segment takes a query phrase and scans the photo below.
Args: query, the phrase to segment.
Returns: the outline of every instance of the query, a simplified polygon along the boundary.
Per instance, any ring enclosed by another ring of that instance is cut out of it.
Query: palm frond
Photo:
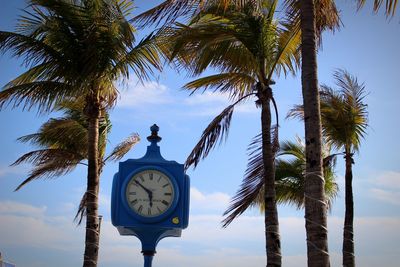
[[[344,70],[338,70],[334,71],[334,77],[339,90],[336,91],[325,85],[321,86],[321,118],[323,129],[323,133],[326,137],[328,142],[336,148],[339,149],[347,147],[348,148],[352,147],[356,151],[358,151],[361,141],[361,139],[365,137],[368,124],[368,115],[367,106],[363,100],[366,95],[364,85],[359,83],[356,78]]]
[[[28,177],[17,189],[17,190],[30,181],[41,178],[53,178],[70,172],[87,157],[87,144],[88,140],[87,133],[88,129],[86,117],[83,113],[83,103],[78,100],[73,101],[71,100],[65,100],[55,107],[55,111],[63,112],[64,117],[56,118],[51,118],[41,126],[38,132],[20,137],[17,141],[28,142],[43,149],[35,150],[27,153],[18,158],[12,165],[18,165],[24,163],[31,163],[33,167]],[[100,157],[103,158],[107,136],[111,126],[106,112],[102,117],[99,124],[99,149]]]
[[[222,216],[227,216],[222,220],[223,227],[227,227],[232,221],[238,217],[249,208],[255,206],[264,206],[264,172],[262,152],[262,133],[253,138],[252,142],[248,145],[248,153],[249,159],[243,180],[239,189],[231,200],[229,206]],[[280,146],[278,140],[278,126],[276,125],[271,128],[271,136],[274,154],[278,151]]]
[[[329,30],[333,32],[339,29],[341,25],[340,14],[336,6],[335,1],[331,0],[315,0],[315,6],[316,32],[318,40],[319,45],[323,44],[322,43],[322,34],[325,30]],[[289,25],[294,28],[298,28],[300,25],[300,2],[291,0],[285,0],[284,5],[286,20]]]
[[[29,142],[33,145],[38,146],[43,148],[64,149],[80,154],[85,159],[87,155],[86,148],[88,140],[87,131],[87,126],[85,120],[79,121],[78,117],[64,117],[62,118],[50,119],[42,125],[37,133],[26,135],[19,138],[17,140],[25,143]],[[106,141],[100,141],[98,146],[100,146]],[[106,135],[102,131],[101,135]],[[102,125],[99,129],[103,129]]]
[[[158,70],[162,69],[161,59],[159,53],[160,46],[159,41],[157,34],[152,33],[143,39],[134,47],[122,58],[119,61],[115,66],[112,72],[114,76],[120,73],[125,76],[129,76],[128,69],[126,68],[129,64],[136,76],[141,80],[149,78],[149,74],[153,74],[153,68]]]
[[[82,197],[76,214],[74,218],[74,221],[78,223],[76,224],[79,225],[81,224],[84,217],[86,216],[87,212],[87,192],[85,192]]]
[[[192,95],[196,91],[202,88],[205,90],[212,88],[216,91],[223,93],[228,93],[231,99],[238,99],[248,94],[252,93],[253,90],[254,78],[244,73],[221,73],[219,74],[212,75],[194,80],[184,85],[183,88],[192,91]]]
[[[32,170],[29,175],[15,190],[16,191],[20,189],[25,185],[30,182],[36,179],[45,178],[53,178],[61,176],[66,174],[74,170],[79,162],[77,157],[72,156],[71,158],[59,157],[57,159],[53,159],[43,164],[38,165],[34,168]],[[69,156],[73,154],[70,152]]]
[[[304,206],[304,162],[296,158],[295,159],[283,160],[277,160],[276,165],[276,199],[278,204],[283,204],[292,205],[299,209]]]
[[[11,84],[6,85],[5,89],[0,92],[0,108],[9,103],[13,103],[13,107],[17,107],[21,105],[25,108],[30,109],[36,105],[39,112],[43,112],[51,110],[55,105],[71,95],[74,89],[71,85],[65,83],[52,81],[38,81],[14,86]]]
[[[287,28],[291,26],[287,26],[277,37],[277,45],[273,52],[274,56],[273,64],[269,67],[269,72],[268,77],[270,80],[275,72],[278,76],[282,70],[285,76],[289,73],[295,74],[300,65],[300,58],[301,54],[300,51],[301,37],[301,33],[300,28]]]
[[[144,12],[133,19],[132,22],[138,23],[142,27],[147,25],[158,24],[162,22],[165,24],[171,24],[179,18],[183,18],[183,19],[195,17],[203,12],[209,11],[210,9],[219,10],[219,12],[226,12],[230,8],[236,7],[237,8],[243,8],[247,7],[252,9],[254,11],[260,11],[262,3],[260,1],[248,0],[213,0],[209,1],[201,0],[166,0],[155,7]]]
[[[303,141],[302,141],[300,137],[296,136],[296,140],[295,142],[291,141],[285,141],[281,142],[280,147],[281,148],[278,154],[278,156],[292,156],[296,158],[305,162],[305,158],[304,149],[305,145]]]
[[[373,8],[374,12],[378,12],[384,1],[385,3],[385,12],[386,16],[394,16],[395,14],[398,2],[398,0],[374,0]],[[365,5],[366,1],[367,0],[358,0],[358,9],[362,8]]]
[[[123,158],[123,156],[133,148],[140,140],[140,136],[136,133],[132,133],[132,134],[115,147],[111,153],[104,161],[112,160],[113,161],[117,161]]]
[[[146,11],[135,17],[132,21],[142,26],[149,24],[157,24],[163,21],[166,23],[170,23],[174,21],[178,18],[182,16],[188,15],[189,16],[193,14],[198,8],[204,4],[205,0],[167,0],[153,8]]]
[[[274,156],[275,156],[277,152],[278,152],[280,148],[279,139],[279,125],[277,124],[271,126],[271,137],[272,151]]]
[[[203,132],[202,136],[186,160],[185,165],[185,169],[186,169],[193,165],[194,169],[202,158],[203,160],[215,146],[218,142],[223,140],[227,138],[232,116],[234,110],[235,104],[231,104],[226,108],[216,117],[212,121]]]
[[[262,154],[261,149],[262,135],[260,134],[254,137],[248,148],[249,159],[244,177],[239,189],[235,195],[231,200],[230,204],[226,211],[224,212],[223,216],[226,216],[222,222],[222,227],[227,227],[233,220],[239,216],[250,207],[254,205],[254,201],[260,194],[260,192],[264,184],[263,175],[264,171],[263,166]]]
[[[301,139],[297,138],[296,142],[289,141],[281,142],[278,157],[275,161],[275,178],[276,200],[278,204],[285,204],[292,205],[299,209],[304,208],[304,179],[306,159],[305,158],[305,146]],[[257,206],[263,213],[264,209],[264,191],[263,168],[263,163],[261,147],[261,135],[257,135],[248,147],[249,160],[243,180],[240,188],[232,199],[229,206],[223,215],[226,216],[222,222],[224,227],[228,226],[231,222],[239,216],[249,208]],[[335,181],[335,175],[334,171],[335,161],[335,155],[329,155],[329,147],[325,144],[324,149],[325,159],[324,171],[325,183],[325,190],[328,207],[331,207],[333,200],[337,197],[338,187]]]
[[[33,144],[45,146],[53,145],[56,143],[60,144],[65,143],[67,144],[79,139],[82,144],[87,143],[87,126],[85,121],[78,121],[77,118],[65,117],[59,118],[52,118],[50,119],[40,127],[39,132],[41,139],[37,139],[29,138],[29,136],[19,138],[18,141],[26,142],[29,141]]]
[[[170,48],[171,52],[168,56],[178,67],[182,67],[189,71],[189,76],[196,76],[202,73],[209,67],[216,69],[223,73],[241,73],[249,76],[255,81],[263,76],[268,75],[263,79],[271,79],[272,75],[283,71],[285,75],[289,72],[294,73],[300,60],[299,48],[300,42],[300,35],[299,28],[295,31],[289,31],[288,25],[285,29],[278,29],[277,24],[273,18],[262,20],[252,13],[248,13],[247,9],[238,4],[235,8],[224,10],[210,8],[204,11],[187,25],[176,23],[175,26],[166,27],[163,34],[173,42]],[[264,63],[268,73],[260,72]],[[195,84],[202,80],[202,85],[206,85],[206,78],[200,80],[196,80]],[[228,89],[230,82],[224,87],[232,92],[235,87]],[[210,86],[216,86],[212,81]]]
[[[63,149],[56,149],[51,148],[47,149],[44,149],[32,151],[25,154],[18,158],[15,162],[10,165],[15,166],[24,163],[30,163],[34,165],[43,165],[49,162],[55,162],[60,161],[60,165],[63,165],[73,163],[78,164],[83,158],[83,156],[74,152]]]
[[[294,105],[294,107],[289,110],[286,116],[286,118],[292,118],[302,120],[300,121],[304,120],[304,110],[302,105]]]
[[[58,62],[63,61],[60,53],[45,43],[32,37],[17,33],[14,32],[0,31],[0,52],[11,51],[13,56],[18,57],[23,57],[25,65],[34,65],[40,62]]]
[[[21,85],[33,82],[41,81],[45,80],[56,81],[60,82],[60,75],[64,71],[59,69],[55,63],[55,62],[49,61],[32,67],[5,85],[4,88],[10,87],[12,86]]]
[[[240,72],[254,75],[256,61],[254,57],[239,41],[234,23],[225,17],[216,16],[213,14],[204,14],[199,20],[191,24],[187,25],[177,23],[174,27],[168,27],[163,30],[163,35],[172,42],[169,48],[171,52],[168,56],[179,67],[187,68],[190,76],[195,76],[203,72],[207,67],[211,66],[223,72]]]

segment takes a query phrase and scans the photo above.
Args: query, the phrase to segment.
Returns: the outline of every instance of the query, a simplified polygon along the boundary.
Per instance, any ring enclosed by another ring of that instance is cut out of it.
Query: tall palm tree
[[[367,106],[363,101],[365,94],[364,85],[359,83],[356,78],[344,70],[338,70],[334,72],[334,77],[339,90],[336,91],[327,85],[321,85],[321,101],[320,103],[321,109],[322,131],[328,143],[334,148],[338,150],[343,150],[345,161],[345,214],[343,238],[343,266],[355,266],[353,226],[354,212],[354,207],[352,183],[353,178],[352,167],[354,163],[353,156],[359,149],[362,139],[365,135],[368,124],[368,117]],[[304,118],[303,110],[302,106],[297,106],[289,112],[291,116]]]
[[[344,70],[339,70],[334,73],[334,77],[339,90],[335,91],[328,86],[322,86],[321,97],[321,114],[323,129],[323,133],[329,143],[338,150],[344,150],[345,166],[345,214],[343,238],[343,266],[355,266],[353,225],[354,215],[354,207],[352,181],[353,180],[352,165],[354,163],[353,154],[358,151],[363,137],[365,136],[365,131],[368,125],[368,117],[367,106],[363,101],[365,94],[364,85],[358,83],[357,78],[353,76]]]
[[[304,114],[307,119],[305,123],[306,154],[307,162],[306,175],[307,173],[305,196],[306,196],[305,215],[306,222],[308,265],[310,267],[326,267],[330,266],[328,249],[327,232],[326,203],[323,201],[324,197],[323,193],[324,183],[322,168],[321,143],[322,138],[321,131],[321,125],[317,71],[317,60],[316,53],[317,49],[318,23],[318,17],[316,14],[318,4],[324,1],[304,0],[287,0],[286,2],[299,4],[302,38],[302,58],[301,73]],[[397,0],[385,0],[386,6],[385,12],[388,16],[394,14],[397,4]],[[376,12],[384,1],[382,0],[374,0],[374,11]],[[365,4],[366,0],[356,0],[359,9]],[[292,17],[293,13],[289,9],[289,13]]]
[[[250,97],[256,97],[257,106],[261,107],[261,129],[262,171],[256,174],[261,176],[266,189],[264,194],[267,255],[267,266],[281,266],[281,255],[278,217],[276,204],[274,160],[277,149],[277,127],[272,127],[271,102],[275,105],[270,85],[273,84],[272,76],[280,73],[295,72],[298,56],[300,36],[298,30],[291,31],[284,22],[277,21],[274,17],[277,1],[262,1],[263,14],[261,7],[252,3],[230,5],[224,10],[215,5],[210,5],[192,19],[188,25],[178,24],[163,30],[173,45],[171,57],[179,65],[187,68],[193,76],[201,75],[209,66],[219,69],[220,73],[195,80],[185,85],[185,88],[193,91],[212,88],[229,94],[234,103],[228,107],[210,123],[186,161],[186,166],[196,165],[207,155],[220,139],[226,136],[235,106]]]
[[[118,92],[115,86],[115,81],[129,76],[129,66],[139,79],[147,78],[154,68],[161,69],[154,35],[150,35],[141,41],[135,46],[135,30],[127,19],[132,9],[132,2],[121,0],[30,0],[24,16],[21,16],[15,32],[0,31],[0,51],[10,51],[14,56],[23,58],[29,69],[6,85],[0,93],[0,107],[9,103],[26,108],[37,106],[40,112],[49,111],[56,104],[69,97],[74,98],[83,97],[85,101],[84,113],[87,119],[88,129],[87,151],[88,155],[86,236],[85,241],[84,266],[97,266],[99,236],[98,231],[99,224],[98,217],[99,167],[99,122],[104,111],[111,107],[115,104]]]
[[[300,138],[296,138],[296,142],[291,141],[287,141],[280,144],[280,148],[275,161],[275,174],[276,198],[278,204],[289,204],[294,206],[298,209],[304,208],[305,167],[306,163],[305,152],[305,145]],[[246,173],[240,188],[232,199],[230,205],[224,214],[226,216],[223,222],[224,227],[229,224],[246,210],[252,207],[259,207],[263,213],[265,209],[263,198],[264,188],[263,180],[251,173],[255,171],[259,171],[263,168],[259,146],[252,143],[249,149],[249,155],[251,155]],[[336,197],[338,191],[338,187],[335,181],[334,167],[336,163],[335,155],[330,154],[330,147],[325,143],[323,152],[324,158],[324,176],[326,180],[325,187],[325,194],[327,199],[328,207],[331,207],[333,201]],[[258,141],[256,137],[255,141]]]

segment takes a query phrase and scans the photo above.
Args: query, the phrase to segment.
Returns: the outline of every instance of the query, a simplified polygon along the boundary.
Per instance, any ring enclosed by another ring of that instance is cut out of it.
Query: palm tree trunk
[[[98,205],[99,181],[99,159],[98,145],[99,135],[99,126],[100,106],[97,97],[88,97],[86,105],[86,114],[88,118],[88,173],[87,177],[86,206],[86,226],[85,249],[83,267],[96,267],[97,265],[99,245],[99,228]]]
[[[352,179],[353,179],[352,168],[353,161],[352,156],[350,150],[346,148],[345,157],[345,162],[346,166],[345,173],[345,216],[343,238],[343,246],[342,250],[343,256],[343,267],[355,267],[354,244],[353,221],[354,219],[354,204],[353,200]]]
[[[326,201],[324,193],[324,184],[322,158],[322,153],[321,124],[319,98],[317,74],[316,44],[315,21],[315,8],[313,0],[300,0],[301,20],[302,42],[302,86],[304,113],[306,149],[306,169],[305,192],[305,221],[307,236],[307,245],[308,267],[326,267],[330,266],[329,260],[327,236],[327,210]]]
[[[265,235],[266,241],[267,263],[266,267],[276,267],[281,266],[281,250],[278,215],[276,202],[275,179],[275,171],[273,149],[273,145],[271,139],[271,119],[270,100],[272,96],[271,88],[268,87],[263,89],[259,94],[259,99],[261,103],[261,117],[262,139],[262,150],[264,170],[264,177],[265,193],[264,197],[265,211]]]

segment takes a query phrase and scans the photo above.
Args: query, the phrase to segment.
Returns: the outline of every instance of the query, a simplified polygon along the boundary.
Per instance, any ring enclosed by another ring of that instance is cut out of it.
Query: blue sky
[[[399,150],[400,121],[398,109],[400,76],[400,32],[399,15],[388,21],[382,14],[373,15],[369,6],[357,13],[353,1],[338,1],[344,27],[333,35],[329,32],[324,35],[323,49],[318,54],[318,73],[320,82],[333,86],[332,72],[337,68],[344,68],[364,82],[369,95],[365,98],[370,113],[368,134],[355,158],[354,173],[355,219],[355,247],[358,266],[398,266],[400,233],[400,177]],[[30,166],[8,167],[16,158],[35,148],[16,142],[16,138],[36,131],[51,115],[38,116],[34,110],[24,112],[8,108],[0,111],[1,131],[0,148],[0,250],[5,258],[21,267],[80,266],[83,253],[84,227],[74,225],[73,218],[85,187],[85,168],[79,168],[69,175],[52,180],[35,181],[16,192],[12,192],[28,173]],[[187,171],[191,178],[191,208],[189,228],[184,231],[182,237],[165,239],[159,243],[153,266],[216,266],[220,267],[263,266],[265,261],[263,219],[257,210],[251,210],[225,230],[220,227],[221,215],[239,186],[247,163],[246,149],[252,138],[260,132],[259,112],[250,101],[236,109],[228,139],[194,170]],[[183,162],[207,125],[227,104],[226,96],[207,92],[201,95],[190,96],[179,88],[188,80],[184,73],[179,74],[167,69],[152,81],[141,84],[133,78],[120,88],[121,96],[118,106],[111,113],[113,128],[110,138],[109,150],[131,132],[138,132],[143,140],[125,158],[140,158],[145,152],[150,125],[158,123],[163,140],[160,144],[162,153],[165,158]],[[139,241],[134,237],[121,237],[110,222],[110,200],[112,176],[117,170],[117,164],[108,164],[104,170],[101,183],[100,212],[103,217],[99,266],[143,266]],[[303,212],[288,206],[279,206],[284,267],[306,267],[306,250]],[[273,90],[278,103],[281,119],[280,140],[294,139],[296,135],[303,136],[303,125],[296,121],[282,120],[293,104],[301,103],[301,91],[299,77],[277,77]],[[329,248],[333,266],[339,266],[341,261],[341,243],[344,208],[343,186],[344,162],[340,157],[337,170],[340,193],[329,216]],[[0,30],[12,30],[20,8],[24,8],[24,1],[1,1]],[[0,57],[0,87],[24,70],[20,60],[13,59],[7,54]],[[154,5],[157,1],[137,1],[136,5],[141,9]]]

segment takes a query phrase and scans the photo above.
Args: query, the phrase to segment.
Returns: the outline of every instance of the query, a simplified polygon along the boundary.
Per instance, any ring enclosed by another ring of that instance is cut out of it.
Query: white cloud
[[[232,103],[229,99],[229,95],[226,93],[214,92],[206,91],[203,93],[198,93],[186,98],[184,101],[185,105],[189,106],[191,108],[190,115],[201,116],[216,116],[223,111],[226,107]],[[248,101],[237,105],[235,108],[235,112],[242,113],[251,113],[258,112],[253,101]]]
[[[379,175],[375,181],[375,184],[384,187],[386,187],[394,189],[400,189],[400,172],[388,171]]]
[[[0,164],[0,177],[3,177],[12,174],[26,174],[28,169],[27,168],[26,166],[1,166]]]
[[[400,191],[395,192],[395,191],[386,190],[382,189],[374,188],[369,191],[371,192],[373,197],[379,200],[384,202],[389,203],[396,205],[400,205]]]
[[[257,113],[257,112],[261,114],[260,112],[261,112],[259,108],[258,110],[254,102],[255,101],[248,101],[244,103],[239,105],[235,108],[236,110],[236,112],[243,113]]]
[[[68,202],[61,205],[61,210],[65,212],[70,213],[75,211],[75,213],[78,207],[77,203]]]
[[[255,266],[261,266],[265,263],[265,259],[264,255],[260,254],[254,254],[233,249],[225,249],[223,246],[214,250],[209,251],[203,254],[193,255],[189,257],[177,249],[162,249],[159,253],[154,260],[155,264],[169,266],[189,266],[193,267],[216,266],[228,266],[232,267]]]
[[[121,90],[121,94],[118,102],[117,107],[125,108],[129,108],[146,107],[146,105],[159,104],[165,104],[170,103],[173,101],[168,88],[164,85],[154,81],[140,83],[135,81],[128,81],[128,87]]]
[[[191,216],[189,228],[183,231],[181,238],[168,238],[160,241],[154,261],[159,264],[166,265],[199,267],[204,266],[260,266],[265,265],[263,216],[242,216],[229,227],[225,229],[220,228],[220,216],[200,215]],[[384,266],[392,267],[397,266],[396,258],[400,250],[396,244],[400,236],[397,230],[400,222],[400,218],[376,217],[364,217],[355,219],[355,237],[357,261],[362,267],[374,267],[379,262]],[[282,240],[283,266],[294,267],[306,267],[307,265],[304,219],[297,217],[286,217],[280,219],[280,225]],[[101,254],[101,266],[108,266],[110,262],[141,262],[140,243],[135,237],[116,237],[116,231],[110,224],[109,229],[114,242],[102,245],[102,251],[108,251]],[[332,266],[339,266],[341,262],[341,250],[343,218],[335,217],[329,217],[328,221],[329,229],[329,245]],[[105,233],[103,231],[103,240],[109,239],[104,237]]]
[[[218,93],[220,92],[214,92],[206,91],[203,93],[196,93],[185,99],[184,103],[187,105],[192,105],[190,106],[205,104],[211,104],[225,106],[229,104],[229,98],[228,94]]]
[[[50,216],[46,215],[47,207],[39,207],[23,203],[7,201],[2,201],[0,204],[0,220],[1,224],[0,231],[0,240],[2,240],[2,245],[26,247],[33,247],[38,248],[64,250],[79,245],[81,234],[72,221],[72,216],[69,218],[61,216]]]
[[[11,214],[15,215],[18,214],[22,214],[26,216],[37,217],[42,217],[44,214],[47,208],[46,206],[38,207],[33,206],[31,205],[18,202],[10,201],[4,201],[0,202],[0,214]]]
[[[392,171],[386,171],[377,176],[378,177],[374,179],[370,182],[375,186],[371,189],[370,188],[371,196],[374,198],[384,202],[396,205],[400,205],[400,173]]]
[[[196,208],[204,208],[205,213],[209,207],[209,213],[200,215],[193,213],[190,217],[189,227],[183,231],[181,238],[167,238],[160,241],[154,261],[155,265],[186,267],[216,266],[220,267],[259,266],[265,265],[264,223],[263,216],[253,216],[243,215],[235,221],[226,229],[221,228],[221,215],[209,215],[215,211],[211,204],[225,203],[229,200],[229,196],[223,193],[203,193],[195,188],[191,188],[192,202]],[[65,259],[59,266],[72,266],[70,261],[82,258],[83,251],[84,227],[76,227],[72,221],[72,215],[58,216],[51,216],[46,208],[17,202],[3,201],[0,205],[0,240],[4,248],[17,250],[22,259],[26,253],[30,253],[30,248],[34,248],[35,253],[48,254],[57,251],[58,255]],[[400,222],[400,217],[355,217],[355,240],[358,265],[365,267],[373,267],[378,263],[382,266],[392,267],[397,266],[396,256],[400,253],[400,247],[396,245],[400,239],[400,233],[398,229]],[[143,266],[140,243],[136,237],[126,236],[121,236],[109,220],[105,217],[101,227],[99,267],[104,266]],[[284,217],[279,219],[282,242],[283,264],[288,267],[306,267],[306,237],[304,227],[304,218],[298,217]],[[339,266],[341,261],[341,246],[343,222],[343,218],[335,217],[328,217],[329,233],[329,247],[333,266]],[[13,259],[19,267],[24,267],[17,259]],[[47,267],[52,265],[41,264],[42,267]],[[31,254],[30,258],[37,258]]]
[[[72,248],[80,245],[82,231],[74,226],[70,218],[67,222],[66,218],[58,217],[35,218],[30,216],[6,215],[0,214],[1,227],[0,228],[0,236],[2,241],[2,245],[40,248],[46,250],[51,249],[63,250]]]
[[[174,113],[189,116],[216,116],[220,113],[230,104],[229,95],[225,93],[206,91],[202,93],[197,93],[188,97],[175,94],[166,86],[155,81],[141,83],[134,80],[128,80],[126,88],[121,89],[120,96],[116,106],[123,109],[137,109],[139,108],[147,110],[151,107],[156,107],[158,111],[164,108],[166,113]],[[252,113],[257,112],[254,101],[250,100],[236,106],[235,111],[237,113]],[[175,104],[171,110],[171,104]]]
[[[205,194],[193,187],[190,189],[191,203],[191,212],[203,212],[205,211],[209,213],[214,212],[222,213],[229,203],[230,199],[229,195],[221,192],[217,192]]]

